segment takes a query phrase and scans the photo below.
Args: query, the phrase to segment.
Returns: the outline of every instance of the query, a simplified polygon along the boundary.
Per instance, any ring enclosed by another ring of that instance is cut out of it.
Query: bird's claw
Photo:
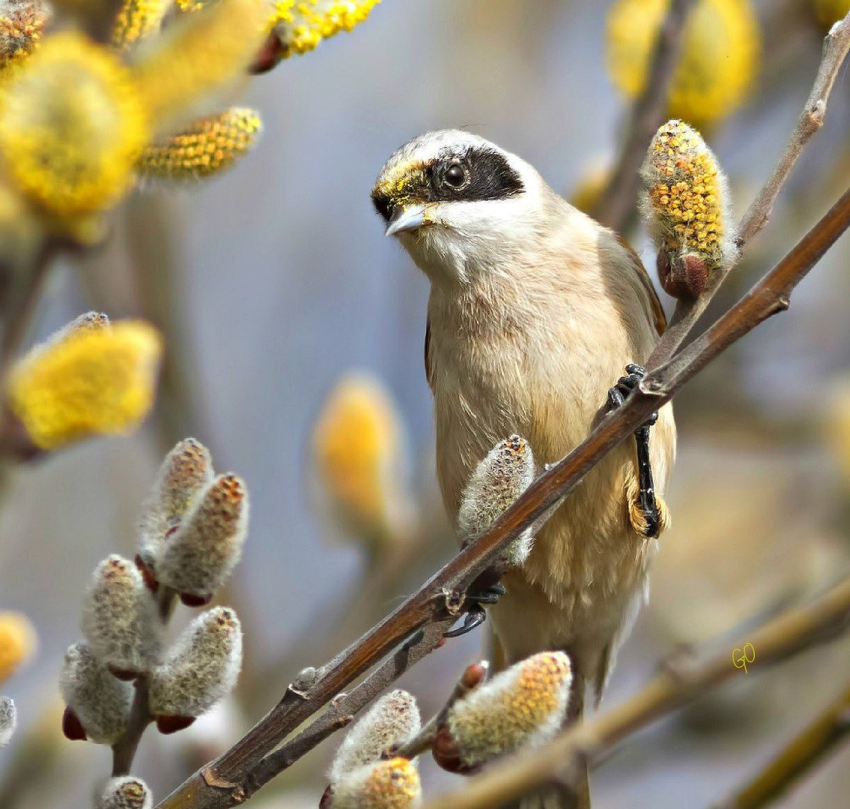
[[[482,589],[466,593],[465,602],[471,605],[465,615],[461,625],[444,633],[444,638],[455,638],[467,634],[482,624],[486,621],[486,612],[483,605],[491,606],[496,604],[506,591],[504,586],[497,582]]]
[[[646,370],[641,366],[633,363],[626,366],[626,375],[620,378],[615,386],[609,389],[608,396],[609,411],[622,406],[628,397],[637,387],[646,375]],[[646,421],[635,431],[636,436],[643,429],[654,426],[658,419],[657,411],[652,413]]]

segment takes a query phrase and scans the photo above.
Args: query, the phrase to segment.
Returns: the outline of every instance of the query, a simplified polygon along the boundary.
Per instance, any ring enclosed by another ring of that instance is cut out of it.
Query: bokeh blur
[[[381,226],[370,205],[369,189],[393,149],[418,133],[444,127],[466,127],[527,158],[555,188],[571,199],[612,166],[630,106],[609,72],[607,20],[613,0],[383,0],[366,23],[247,83],[238,100],[262,112],[265,131],[259,146],[228,175],[174,190],[153,182],[124,201],[102,246],[62,260],[43,291],[27,342],[32,343],[88,309],[152,321],[164,335],[166,359],[157,408],[133,436],[88,441],[5,473],[0,504],[0,610],[25,614],[38,632],[38,652],[2,686],[16,700],[21,725],[14,745],[0,754],[0,807],[88,807],[93,786],[108,770],[108,749],[66,741],[61,735],[57,675],[65,648],[78,637],[79,606],[90,571],[110,552],[133,556],[139,511],[163,455],[183,436],[194,435],[212,449],[218,471],[234,470],[249,483],[252,507],[246,553],[222,600],[237,607],[245,629],[246,668],[233,697],[183,734],[145,737],[135,771],[161,796],[234,740],[276,702],[289,678],[304,666],[322,663],[395,605],[452,553],[453,543],[436,490],[430,396],[421,361],[428,284]],[[730,646],[761,619],[820,591],[847,569],[850,557],[850,238],[844,237],[796,291],[790,312],[769,321],[698,376],[676,400],[680,452],[668,500],[674,517],[652,573],[650,600],[624,648],[603,705],[615,705],[651,676],[664,656],[681,645]],[[659,809],[709,805],[747,776],[841,691],[850,662],[850,640],[844,639],[761,674],[758,668],[624,745],[592,779],[597,809],[651,804]],[[703,132],[729,175],[738,217],[766,178],[801,110],[819,63],[827,3],[804,0],[753,0],[763,47],[753,50],[757,73],[738,102],[722,101],[722,116],[703,106]],[[838,197],[850,179],[850,81],[845,67],[838,79],[824,127],[794,172],[771,219],[707,314],[716,316],[777,260]],[[481,634],[448,643],[407,674],[401,684],[417,696],[426,715],[440,708],[462,669],[480,654]],[[316,806],[335,737],[267,788],[254,802],[258,809]],[[850,792],[850,749],[844,748],[783,801],[787,807],[838,807]],[[372,494],[346,491],[360,512],[328,501],[328,469],[349,469],[371,482]],[[335,442],[348,417],[366,439],[354,461]],[[422,780],[431,795],[458,782],[425,760]],[[655,257],[635,218],[628,235],[654,276]],[[627,27],[634,37],[659,3],[645,3]],[[734,35],[718,23],[701,32],[703,37]]]

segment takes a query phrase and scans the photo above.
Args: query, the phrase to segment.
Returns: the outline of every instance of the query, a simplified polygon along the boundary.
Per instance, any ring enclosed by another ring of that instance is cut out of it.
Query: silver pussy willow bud
[[[100,563],[95,570],[86,596],[82,622],[82,630],[93,654],[118,678],[132,680],[137,674],[149,672],[158,662],[162,644],[162,623],[158,618],[154,600],[144,583],[142,575],[133,563],[115,554]]]
[[[151,809],[153,803],[151,791],[143,781],[135,777],[129,776],[109,778],[97,802],[97,809]]]
[[[212,481],[214,473],[210,454],[206,447],[194,438],[187,438],[180,442],[169,452],[159,470],[156,482],[143,508],[140,529],[139,557],[147,569],[155,575],[155,558],[162,542],[174,532],[200,492]]]
[[[563,652],[543,652],[526,659],[495,676],[490,682],[480,686],[452,706],[447,719],[447,727],[461,763],[467,767],[473,767],[483,764],[499,755],[524,747],[536,746],[552,737],[560,726],[566,713],[572,679],[571,666],[568,658]]]
[[[6,746],[10,741],[15,732],[17,725],[17,710],[14,702],[10,697],[0,697],[0,747]]]
[[[196,597],[196,602],[184,600],[191,605],[207,602],[230,574],[239,560],[248,525],[248,492],[244,483],[236,474],[219,475],[198,497],[192,509],[184,518],[178,530],[162,544],[155,562],[157,580],[184,595]]]
[[[187,726],[190,722],[179,722],[200,716],[231,691],[236,682],[242,662],[242,634],[240,624],[234,610],[218,606],[198,616],[186,629],[178,639],[165,662],[154,671],[150,688],[150,709],[161,732],[169,732]]]
[[[332,784],[338,782],[343,776],[364,765],[379,761],[388,748],[403,744],[409,740],[421,729],[421,719],[415,697],[403,690],[394,690],[377,701],[346,735],[333,760],[329,775]]]
[[[528,441],[517,435],[513,435],[495,446],[477,466],[464,490],[458,516],[458,530],[461,537],[467,539],[485,530],[526,490],[533,480],[535,472],[533,455]],[[504,567],[522,566],[529,554],[532,546],[532,535],[529,529],[508,546],[500,557],[500,564]]]
[[[333,788],[331,809],[409,809],[419,804],[421,797],[421,786],[418,771],[415,763],[401,757],[360,767],[346,774]]]
[[[66,716],[66,734],[71,738],[87,738],[98,744],[114,744],[124,733],[127,726],[133,691],[132,686],[115,678],[95,657],[85,643],[76,643],[67,650],[60,676],[60,691],[65,702],[73,716]],[[69,732],[68,725],[79,729],[83,734]]]

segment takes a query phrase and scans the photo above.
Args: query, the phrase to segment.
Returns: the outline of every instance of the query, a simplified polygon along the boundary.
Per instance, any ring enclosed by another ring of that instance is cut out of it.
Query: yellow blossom
[[[285,49],[285,55],[300,54],[313,50],[324,39],[330,38],[341,31],[350,31],[358,24],[366,20],[373,8],[381,0],[277,0],[273,20],[276,35]]]
[[[686,25],[682,56],[672,81],[669,99],[669,114],[698,126],[704,126],[723,119],[744,101],[753,84],[758,67],[760,48],[760,31],[750,0],[698,0]],[[627,96],[635,97],[644,89],[659,30],[669,7],[670,0],[618,0],[609,13],[607,35],[607,54],[609,71],[616,86]]]
[[[341,381],[329,397],[320,415],[313,437],[313,450],[317,472],[335,511],[348,527],[362,537],[378,543],[384,540],[397,503],[401,430],[394,405],[387,392],[373,379],[363,376],[349,376]]]
[[[127,70],[114,55],[79,34],[67,32],[48,37],[42,46],[10,79],[0,97],[0,153],[13,180],[29,197],[60,218],[73,218],[103,210],[114,203],[129,187],[133,179],[132,168],[147,137],[147,120]]]
[[[656,134],[650,146],[642,171],[647,193],[644,211],[648,225],[659,247],[681,256],[696,255],[711,266],[718,266],[734,254],[728,210],[728,193],[725,178],[714,155],[697,131],[680,121],[672,120],[663,125]]]
[[[115,19],[112,34],[112,45],[118,49],[124,49],[133,44],[158,31],[165,15],[171,6],[170,0],[124,0]]]
[[[0,4],[0,69],[16,64],[26,58],[39,44],[43,30],[50,17],[50,12],[43,0],[20,0],[16,2],[5,1]]]
[[[457,747],[461,762],[470,767],[482,764],[503,753],[543,742],[556,733],[565,714],[572,680],[570,661],[563,652],[542,652],[517,663],[454,704],[447,718],[448,729]]]
[[[341,781],[334,785],[333,800],[332,804],[335,809],[407,809],[417,804],[421,796],[421,786],[418,771],[414,763],[404,758],[396,758],[360,768],[345,776]]]
[[[846,16],[850,11],[850,0],[813,0],[814,6],[819,20],[826,25],[831,25]]]
[[[124,321],[111,326],[72,329],[69,333],[65,331],[32,351],[12,368],[7,389],[10,408],[21,421],[34,443],[43,449],[52,449],[91,435],[122,433],[134,428],[152,408],[156,380],[162,349],[160,335],[149,325],[139,321]]]
[[[230,82],[246,75],[246,70],[256,54],[268,30],[268,8],[264,0],[219,0],[196,13],[183,16],[158,39],[156,48],[148,50],[134,68],[137,86],[160,132],[168,132],[176,121],[184,121],[194,103]]]
[[[163,142],[146,149],[137,166],[138,172],[144,176],[181,180],[199,179],[224,171],[253,149],[262,130],[262,124],[258,113],[251,109],[233,108],[221,114],[201,119]]]
[[[15,612],[1,612],[0,617],[0,684],[12,675],[18,668],[29,660],[34,652],[37,644],[37,638],[34,628],[28,619],[23,614]]]

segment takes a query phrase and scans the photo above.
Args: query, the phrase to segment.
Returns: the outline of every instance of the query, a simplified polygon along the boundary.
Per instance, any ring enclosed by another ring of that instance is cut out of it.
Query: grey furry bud
[[[177,444],[166,457],[159,470],[157,480],[145,504],[141,518],[139,555],[149,571],[155,575],[156,555],[163,541],[174,532],[198,495],[213,479],[213,470],[211,457],[207,448],[194,438],[187,438]]]
[[[151,809],[153,803],[151,791],[143,781],[135,777],[129,776],[109,778],[97,803],[97,809]]]
[[[115,678],[95,657],[85,643],[77,643],[67,649],[60,677],[60,690],[65,703],[78,720],[90,741],[101,744],[113,744],[125,733],[133,692],[132,686]]]
[[[333,788],[331,804],[332,809],[407,809],[419,805],[421,797],[421,786],[418,771],[415,763],[401,757],[360,767],[346,774]]]
[[[244,482],[234,474],[219,475],[198,497],[192,509],[184,518],[178,530],[163,543],[155,563],[157,579],[181,593],[199,597],[201,601],[209,599],[227,578],[239,560],[247,529],[248,519],[248,492]]]
[[[112,555],[100,563],[95,570],[87,593],[82,622],[82,630],[93,654],[112,672],[123,679],[132,679],[136,674],[150,671],[158,661],[162,643],[162,625],[157,616],[154,600],[145,586],[142,575],[133,563],[117,555]]]
[[[419,732],[421,725],[420,715],[415,698],[405,690],[394,690],[377,701],[346,735],[333,760],[329,774],[331,783],[335,784],[345,775],[362,766],[380,761],[383,752],[392,746],[405,743]]]
[[[169,717],[182,718],[194,718],[206,712],[219,700],[228,694],[235,684],[240,670],[242,657],[242,634],[240,624],[234,611],[230,608],[218,607],[199,615],[186,629],[178,639],[165,662],[154,671],[150,689],[150,709],[161,729],[166,731],[179,729],[180,725],[168,721]]]
[[[469,538],[487,529],[528,487],[534,479],[535,469],[531,447],[525,439],[517,435],[513,435],[495,446],[477,466],[464,491],[458,515],[458,530],[462,538]],[[501,565],[507,567],[521,566],[527,558],[531,550],[533,538],[529,529],[508,546],[500,557]]]
[[[15,732],[17,725],[17,710],[14,702],[10,697],[0,697],[0,747],[6,746],[10,741]]]

